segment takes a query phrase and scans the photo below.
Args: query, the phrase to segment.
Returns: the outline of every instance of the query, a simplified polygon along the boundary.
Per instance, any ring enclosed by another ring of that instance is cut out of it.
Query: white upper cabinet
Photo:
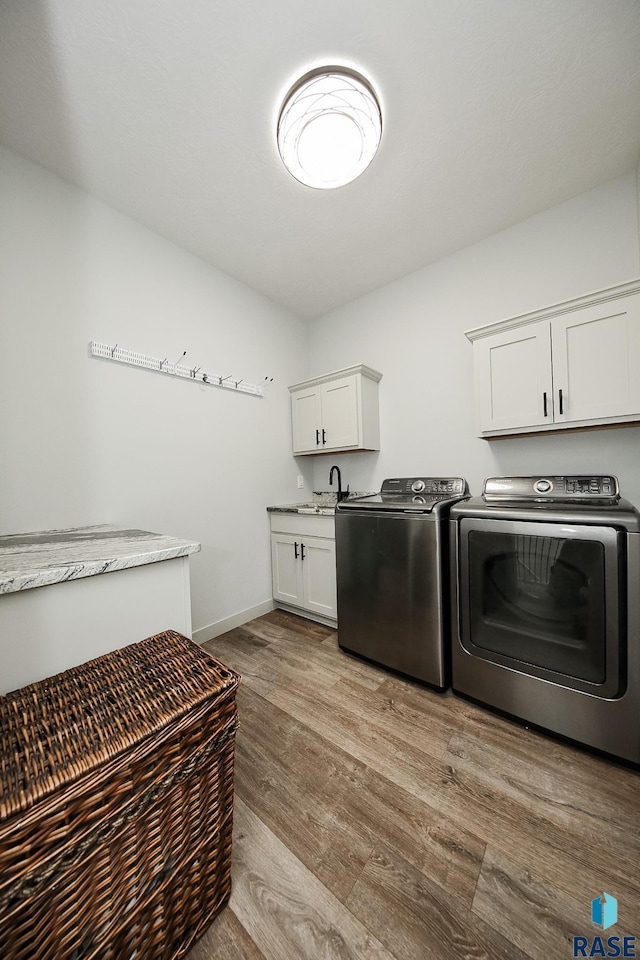
[[[515,428],[527,428],[552,422],[552,377],[550,329],[548,321],[494,335],[474,344],[474,353],[477,399],[480,409],[481,429],[499,431]]]
[[[568,317],[556,318],[552,323],[552,348],[556,402],[555,417],[557,422],[569,422],[602,418],[616,418],[640,414],[640,296],[636,295],[577,311]]]
[[[360,429],[362,406],[358,399],[359,374],[341,377],[320,385],[322,427],[327,447],[332,449],[346,447],[354,448],[360,446]]]
[[[322,421],[321,391],[316,387],[309,387],[291,393],[293,451],[301,453],[317,452],[318,444],[320,439],[319,426]]]
[[[383,375],[363,365],[353,367],[290,386],[292,419],[293,454],[300,455],[379,449],[379,424],[378,383]]]
[[[577,428],[640,420],[640,281],[635,281],[539,311],[466,332],[474,348],[474,372],[480,436],[497,436],[518,433]]]

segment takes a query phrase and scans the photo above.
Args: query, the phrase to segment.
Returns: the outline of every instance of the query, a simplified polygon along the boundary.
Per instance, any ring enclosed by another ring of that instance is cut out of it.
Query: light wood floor
[[[464,958],[562,960],[572,956],[571,937],[603,933],[589,921],[591,900],[605,891],[619,900],[619,923],[604,935],[640,935],[640,774],[515,724],[450,695],[441,695],[352,658],[338,649],[335,631],[276,610],[205,645],[243,677],[238,699],[240,723],[237,739],[233,888],[230,904],[189,954],[187,960],[460,960]]]

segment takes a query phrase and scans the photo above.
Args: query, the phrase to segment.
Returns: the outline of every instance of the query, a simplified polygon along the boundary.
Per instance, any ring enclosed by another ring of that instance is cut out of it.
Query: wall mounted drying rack
[[[161,359],[145,354],[124,349],[117,344],[111,345],[94,341],[90,341],[90,354],[95,357],[150,370],[170,376],[175,376],[201,384],[229,389],[260,397],[264,396],[263,387],[248,383],[231,375],[223,377],[204,370],[198,366],[191,367],[180,362],[187,354],[186,350],[176,362],[169,362],[167,358]],[[273,378],[265,377],[265,383],[271,383]]]

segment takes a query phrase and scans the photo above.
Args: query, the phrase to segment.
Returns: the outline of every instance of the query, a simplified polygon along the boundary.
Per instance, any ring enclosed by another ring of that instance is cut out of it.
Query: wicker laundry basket
[[[9,960],[171,960],[183,956],[230,898],[230,875],[237,676],[194,643],[174,631],[168,631],[0,698],[0,959]]]

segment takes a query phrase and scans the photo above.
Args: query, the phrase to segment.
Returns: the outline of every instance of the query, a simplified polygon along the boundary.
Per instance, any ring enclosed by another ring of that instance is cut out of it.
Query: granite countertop
[[[137,529],[121,529],[109,524],[74,528],[0,536],[0,594],[4,594],[139,566],[188,555],[200,551],[200,543]]]
[[[268,512],[334,516],[335,512],[337,500],[337,496],[335,493],[323,492],[314,492],[312,496],[313,500],[300,503],[271,506],[267,507]],[[373,495],[369,492],[354,492],[349,493],[348,499],[353,499]]]

